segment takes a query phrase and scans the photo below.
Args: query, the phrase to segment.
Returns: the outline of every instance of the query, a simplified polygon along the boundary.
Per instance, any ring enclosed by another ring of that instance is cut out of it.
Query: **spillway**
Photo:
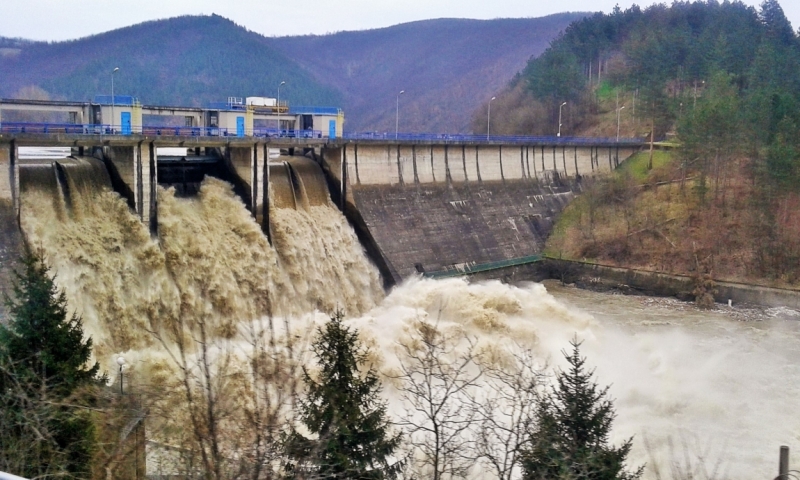
[[[95,356],[108,373],[116,372],[114,354],[125,353],[131,381],[144,391],[179,392],[180,352],[186,353],[188,365],[199,369],[198,345],[210,346],[215,361],[213,387],[224,394],[220,400],[230,413],[224,426],[237,434],[226,438],[223,448],[240,448],[247,437],[239,429],[249,389],[245,380],[250,351],[246,336],[254,324],[274,320],[280,339],[295,338],[304,349],[313,331],[334,309],[342,308],[372,351],[370,359],[385,374],[395,373],[403,357],[399,345],[409,340],[420,320],[434,323],[443,330],[470,336],[483,352],[508,353],[518,349],[533,351],[543,364],[561,366],[560,351],[574,335],[586,341],[584,349],[602,384],[611,384],[619,414],[612,442],[636,435],[632,465],[650,462],[649,478],[656,478],[654,467],[660,464],[662,476],[684,441],[695,452],[709,452],[723,463],[727,478],[754,478],[772,473],[777,444],[796,439],[797,421],[777,413],[790,411],[800,378],[797,368],[800,334],[795,320],[774,320],[762,311],[754,326],[722,311],[708,315],[679,304],[660,307],[600,296],[587,297],[553,286],[530,284],[511,286],[498,282],[472,283],[462,279],[437,280],[412,278],[385,295],[379,276],[343,215],[331,204],[321,170],[309,159],[280,157],[269,164],[272,246],[230,183],[207,175],[193,191],[158,187],[158,237],[154,237],[113,188],[101,162],[90,158],[72,158],[27,165],[21,169],[22,202],[21,223],[29,244],[43,252],[71,306],[83,319],[86,333],[94,338]],[[150,438],[171,445],[188,423],[184,401],[168,394],[153,398]],[[393,417],[398,418],[404,407],[394,383],[387,380],[385,393]],[[476,478],[492,478],[482,464],[474,471]],[[775,348],[768,356],[767,341]],[[307,363],[307,353],[297,357]]]

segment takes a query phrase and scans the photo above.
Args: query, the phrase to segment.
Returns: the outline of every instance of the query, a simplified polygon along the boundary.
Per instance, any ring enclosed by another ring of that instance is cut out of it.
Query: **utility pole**
[[[497,98],[493,96],[490,100],[488,104],[487,117],[487,141],[489,141],[490,135],[490,122],[491,106],[491,102],[495,100]]]

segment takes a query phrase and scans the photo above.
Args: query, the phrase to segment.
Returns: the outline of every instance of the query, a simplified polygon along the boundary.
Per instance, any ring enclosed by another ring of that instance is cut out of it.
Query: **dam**
[[[2,255],[14,256],[22,242],[18,229],[20,214],[20,194],[28,180],[24,170],[45,167],[24,165],[19,159],[18,148],[28,146],[69,146],[75,158],[94,158],[104,166],[111,189],[118,193],[155,238],[158,234],[158,187],[174,187],[177,196],[194,196],[206,175],[226,181],[272,243],[272,209],[296,205],[306,197],[297,194],[309,182],[327,190],[334,204],[345,214],[388,287],[419,273],[430,275],[456,273],[507,262],[521,262],[540,253],[555,217],[580,189],[581,178],[608,172],[641,147],[627,140],[613,145],[602,139],[542,139],[536,142],[468,141],[446,137],[417,140],[385,140],[350,138],[286,138],[119,135],[7,133],[0,135],[0,210],[4,225]],[[158,148],[177,147],[187,150],[185,156],[158,155]],[[280,151],[293,157],[287,161],[270,161],[270,155]],[[57,179],[66,164],[51,162]]]
[[[560,351],[577,334],[602,385],[610,384],[619,414],[611,439],[615,444],[635,434],[631,465],[669,465],[674,445],[726,460],[724,471],[732,478],[751,478],[773,469],[775,443],[797,432],[798,422],[780,414],[794,405],[797,361],[799,332],[790,312],[753,312],[754,323],[725,311],[687,312],[686,306],[640,297],[605,296],[554,285],[468,282],[461,278],[425,278],[422,274],[464,272],[479,265],[498,264],[535,255],[554,215],[581,189],[576,177],[607,173],[616,165],[616,146],[460,144],[434,140],[417,141],[286,139],[205,139],[101,136],[18,137],[2,137],[3,181],[4,248],[26,242],[42,251],[95,346],[95,357],[117,383],[115,356],[124,353],[126,387],[140,392],[151,412],[147,419],[147,462],[141,473],[152,477],[181,471],[181,459],[159,454],[164,446],[185,445],[190,416],[184,396],[165,397],[162,392],[180,392],[183,371],[198,389],[220,391],[221,430],[237,433],[220,438],[220,451],[255,454],[254,430],[247,428],[247,417],[261,398],[241,380],[252,376],[250,361],[267,348],[254,340],[256,333],[278,344],[283,354],[301,351],[328,313],[341,308],[372,350],[372,362],[387,374],[403,360],[397,346],[408,342],[422,321],[437,322],[442,331],[466,334],[494,353],[532,351],[540,361],[559,365]],[[68,159],[20,160],[19,147],[57,145],[74,148]],[[384,382],[391,416],[405,407],[392,381]],[[211,370],[204,370],[199,340],[209,347]],[[184,147],[186,155],[159,154],[160,147]],[[475,478],[492,478],[484,464],[476,463]],[[620,162],[629,153],[620,147]],[[298,363],[309,360],[296,352]]]

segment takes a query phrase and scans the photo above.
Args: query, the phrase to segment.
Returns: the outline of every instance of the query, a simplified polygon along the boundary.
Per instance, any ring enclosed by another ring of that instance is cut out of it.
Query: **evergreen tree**
[[[643,466],[631,473],[625,470],[625,462],[633,441],[629,439],[616,448],[608,444],[608,437],[615,414],[612,401],[607,398],[608,387],[600,388],[592,379],[594,372],[585,369],[586,358],[580,356],[580,343],[576,339],[571,341],[572,353],[563,352],[569,364],[569,370],[557,372],[556,384],[550,393],[543,398],[537,410],[537,426],[531,437],[530,447],[523,452],[522,464],[526,480],[562,479],[620,480],[637,479],[642,475]]]
[[[87,367],[92,351],[92,339],[83,340],[82,320],[75,315],[68,316],[65,293],[58,291],[41,257],[28,252],[21,260],[21,271],[16,272],[13,287],[13,298],[4,293],[4,300],[9,316],[7,325],[0,324],[0,402],[5,430],[0,441],[0,456],[20,454],[19,448],[24,439],[38,438],[38,442],[33,445],[36,461],[26,463],[23,470],[14,472],[31,479],[44,473],[83,479],[89,475],[94,442],[94,430],[91,420],[83,410],[61,405],[69,403],[62,400],[75,394],[81,387],[98,385],[106,379],[98,377],[99,364]],[[8,459],[3,458],[1,463],[8,464]]]
[[[397,477],[401,467],[399,463],[390,464],[390,458],[400,442],[400,435],[390,435],[385,405],[380,399],[380,384],[376,373],[371,367],[363,375],[358,370],[366,363],[368,352],[360,346],[357,331],[352,331],[342,323],[343,314],[337,311],[326,325],[318,330],[318,336],[312,345],[312,350],[318,361],[320,368],[316,381],[306,370],[303,377],[308,389],[307,398],[301,404],[301,421],[316,438],[308,438],[295,431],[288,435],[285,445],[287,455],[294,463],[288,466],[290,477],[301,478],[388,479]]]

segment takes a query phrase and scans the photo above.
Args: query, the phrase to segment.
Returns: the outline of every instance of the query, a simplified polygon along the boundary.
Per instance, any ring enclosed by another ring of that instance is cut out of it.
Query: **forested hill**
[[[751,114],[759,118],[771,115],[770,108],[786,109],[790,98],[797,100],[800,93],[800,42],[776,0],[766,0],[758,10],[738,2],[676,2],[669,6],[658,4],[643,10],[636,6],[624,11],[618,8],[610,14],[595,14],[572,24],[557,38],[543,55],[531,60],[512,84],[492,106],[498,112],[496,130],[508,133],[552,133],[558,122],[558,108],[565,100],[563,128],[569,134],[613,134],[616,127],[615,111],[618,105],[628,107],[620,117],[624,135],[647,134],[654,119],[657,136],[675,128],[675,121],[705,88],[716,73],[724,73],[735,86]],[[485,109],[475,111],[474,130],[485,128]],[[652,114],[649,123],[644,121],[644,114]],[[768,100],[773,93],[782,99]],[[759,128],[771,126],[758,122]]]
[[[317,83],[303,68],[270,46],[270,39],[249,31],[220,16],[180,17],[144,23],[72,41],[53,43],[18,44],[16,51],[9,49],[0,58],[0,95],[10,97],[24,87],[38,86],[54,97],[75,100],[90,100],[97,94],[110,94],[111,71],[117,66],[121,69],[115,76],[115,93],[138,96],[143,103],[174,105],[203,105],[211,101],[223,101],[229,96],[275,96],[278,83],[284,80],[288,83],[282,92],[295,103],[310,104],[340,104],[342,99],[337,89]]]
[[[699,281],[706,276],[800,289],[800,41],[776,0],[765,0],[757,10],[737,2],[681,2],[596,15],[573,24],[541,56],[529,62],[513,86],[492,105],[492,118],[508,120],[504,125],[495,124],[493,131],[556,132],[559,110],[563,104],[562,135],[615,135],[618,127],[621,135],[669,140],[674,149],[654,155],[650,151],[624,164],[613,177],[584,188],[587,195],[563,214],[550,245],[559,257],[587,259],[624,266],[695,275]],[[476,131],[485,126],[485,109],[475,114]],[[713,287],[699,283],[697,291],[711,294]],[[526,108],[510,108],[509,98],[517,98],[516,104]]]
[[[339,33],[331,35],[276,38],[274,46],[304,66],[320,81],[333,86],[343,92],[350,128],[389,131],[394,130],[396,98],[401,89],[406,91],[400,99],[400,127],[401,131],[464,132],[469,130],[471,112],[500,89],[523,68],[528,60],[544,51],[552,40],[572,22],[587,15],[583,13],[565,13],[539,18],[480,20],[442,19],[414,22],[381,29]]]
[[[396,94],[401,90],[407,91],[401,99],[401,130],[453,132],[468,130],[471,112],[486,98],[499,89],[523,67],[531,56],[540,54],[560,31],[587,14],[562,14],[536,19],[461,20],[445,19],[416,22],[381,29],[325,35],[270,38],[249,31],[220,16],[189,16],[149,22],[68,42],[49,43],[0,38],[0,97],[11,97],[19,95],[84,100],[109,93],[112,69],[121,68],[115,76],[115,92],[139,97],[143,103],[203,105],[211,101],[223,101],[229,96],[276,96],[278,83],[286,81],[280,96],[293,104],[340,105],[346,112],[348,130],[393,130]]]

